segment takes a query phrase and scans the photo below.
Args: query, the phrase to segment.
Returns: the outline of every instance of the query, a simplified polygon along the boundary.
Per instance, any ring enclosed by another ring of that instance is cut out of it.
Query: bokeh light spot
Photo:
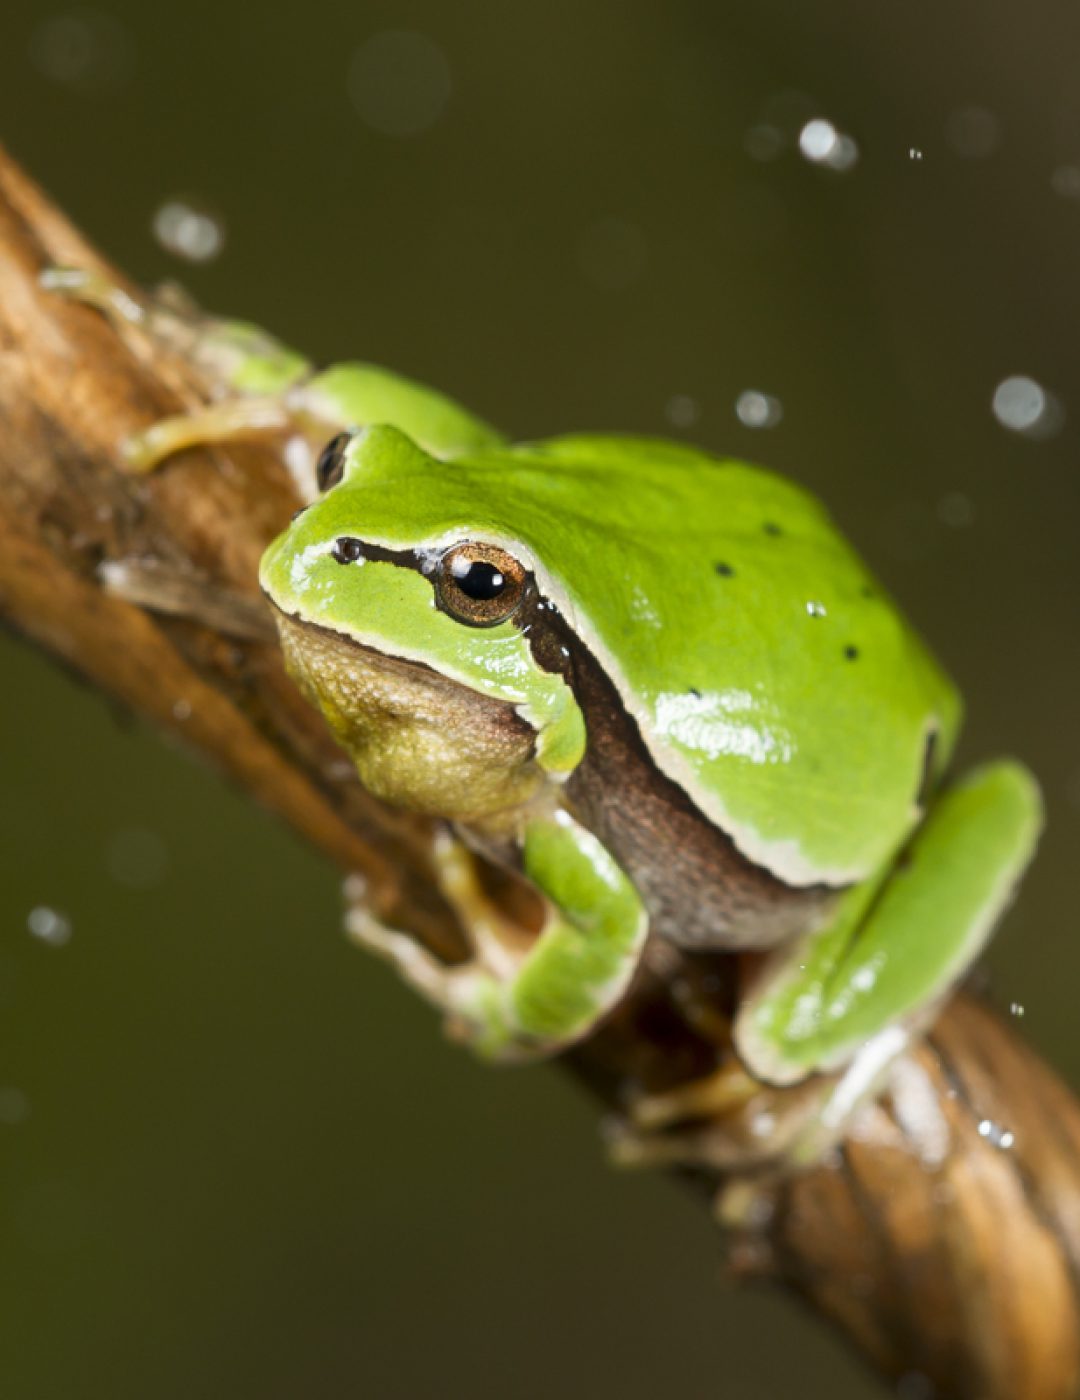
[[[427,36],[413,31],[394,30],[377,33],[367,40],[353,55],[347,86],[353,103],[364,124],[381,134],[398,137],[413,136],[430,129],[442,116],[452,89],[450,68],[442,50]]]

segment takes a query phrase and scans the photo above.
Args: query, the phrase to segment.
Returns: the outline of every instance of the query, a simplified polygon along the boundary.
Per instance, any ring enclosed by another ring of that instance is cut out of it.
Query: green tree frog
[[[555,1053],[589,1033],[626,993],[650,937],[688,949],[759,952],[734,1025],[737,1053],[755,1079],[782,1086],[833,1070],[867,1084],[866,1063],[882,1068],[978,956],[1032,854],[1041,821],[1038,789],[1025,767],[998,760],[954,781],[945,777],[960,722],[960,702],[949,679],[814,497],[772,472],[668,441],[587,433],[516,445],[442,395],[365,364],[318,371],[258,329],[130,303],[85,275],[56,273],[52,283],[166,334],[227,377],[234,395],[204,413],[159,424],[131,447],[132,462],[147,468],[185,443],[272,430],[322,442],[312,500],[265,552],[260,573],[291,673],[325,718],[369,789],[387,802],[444,819],[443,875],[471,922],[476,958],[464,967],[443,967],[405,936],[355,915],[354,927],[442,1009],[485,1056]],[[527,939],[469,895],[464,851],[476,851],[521,873],[543,897],[547,922]]]

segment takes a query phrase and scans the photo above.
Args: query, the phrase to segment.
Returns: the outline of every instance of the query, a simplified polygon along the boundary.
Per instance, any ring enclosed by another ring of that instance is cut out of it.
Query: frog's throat
[[[535,802],[552,782],[536,761],[536,731],[508,702],[485,696],[419,662],[385,654],[335,630],[303,620],[273,605],[287,670],[325,717],[336,738],[352,759],[367,790],[392,805],[468,823],[507,817]]]

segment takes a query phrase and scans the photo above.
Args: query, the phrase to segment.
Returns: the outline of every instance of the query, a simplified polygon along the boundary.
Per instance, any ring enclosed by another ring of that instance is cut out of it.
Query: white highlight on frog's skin
[[[888,954],[883,950],[852,975],[850,979],[828,1005],[826,1012],[827,1018],[838,1022],[849,1015],[857,997],[867,995],[873,991],[888,962]]]
[[[226,236],[224,220],[217,212],[194,200],[177,196],[161,204],[153,216],[152,225],[154,236],[165,250],[178,257],[193,263],[209,262],[219,256],[224,249]]]
[[[742,392],[736,401],[735,407],[736,415],[745,427],[757,429],[765,429],[774,427],[782,420],[783,408],[780,400],[773,396],[757,390],[749,389]]]
[[[1025,375],[1014,375],[1002,380],[995,389],[991,404],[994,416],[1003,427],[1022,435],[1042,440],[1057,433],[1064,423],[1065,412],[1056,397],[1035,380]]]
[[[910,147],[908,153],[909,160],[916,162],[921,162],[924,158],[922,149],[915,147]]]
[[[27,919],[27,927],[30,933],[39,940],[52,946],[64,946],[69,942],[72,934],[72,926],[70,920],[58,911],[47,906],[38,906],[32,909]]]
[[[354,106],[364,124],[383,135],[402,137],[419,135],[434,126],[442,116],[452,90],[451,70],[442,51],[427,35],[407,30],[388,30],[373,35],[353,55],[348,78],[348,89]]]
[[[288,567],[290,584],[296,595],[316,591],[331,595],[333,590],[326,580],[322,585],[313,582],[311,575],[319,560],[333,549],[333,541],[323,541],[305,547],[297,551],[289,561]],[[367,560],[362,554],[349,567],[355,567],[366,565]]]
[[[833,123],[824,118],[818,117],[807,122],[800,131],[798,141],[800,151],[805,158],[813,163],[841,172],[851,169],[858,161],[859,151],[854,138],[837,130]]]
[[[630,614],[635,622],[643,623],[658,629],[662,626],[661,621],[652,604],[648,598],[639,587],[635,586],[632,590],[629,605]]]
[[[670,693],[659,695],[656,704],[656,725],[658,732],[688,747],[700,750],[712,759],[725,755],[747,758],[758,764],[789,761],[793,751],[789,742],[764,726],[753,696],[746,692],[734,691],[710,694]]]

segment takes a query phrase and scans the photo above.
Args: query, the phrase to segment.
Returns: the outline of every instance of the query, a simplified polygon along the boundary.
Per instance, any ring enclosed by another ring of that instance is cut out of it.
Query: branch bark
[[[361,789],[318,719],[285,677],[276,647],[229,639],[185,620],[150,615],[101,591],[96,570],[105,559],[153,558],[254,596],[257,557],[296,506],[286,474],[270,450],[190,451],[147,481],[124,474],[117,444],[158,417],[205,401],[214,387],[149,341],[119,336],[98,314],[39,291],[38,272],[52,263],[100,269],[123,281],[0,151],[0,617],[94,684],[192,746],[349,872],[363,874],[382,917],[411,931],[442,957],[459,958],[465,945],[431,878],[429,826],[374,803]],[[794,1292],[847,1336],[886,1377],[921,1376],[910,1392],[977,1400],[1068,1400],[1080,1383],[1080,1108],[1064,1086],[1004,1021],[975,999],[961,993],[906,1062],[889,1096],[862,1115],[837,1153],[794,1179],[738,1183],[754,1193],[754,1225],[725,1234],[730,1267],[740,1277],[771,1282]],[[667,1087],[713,1067],[725,1045],[723,960],[684,959],[670,953],[649,970],[617,1016],[565,1061],[616,1112],[636,1090]],[[689,1185],[711,1197],[728,1182],[713,1168],[683,1174]],[[782,1108],[777,1094],[762,1090],[761,1112]]]

